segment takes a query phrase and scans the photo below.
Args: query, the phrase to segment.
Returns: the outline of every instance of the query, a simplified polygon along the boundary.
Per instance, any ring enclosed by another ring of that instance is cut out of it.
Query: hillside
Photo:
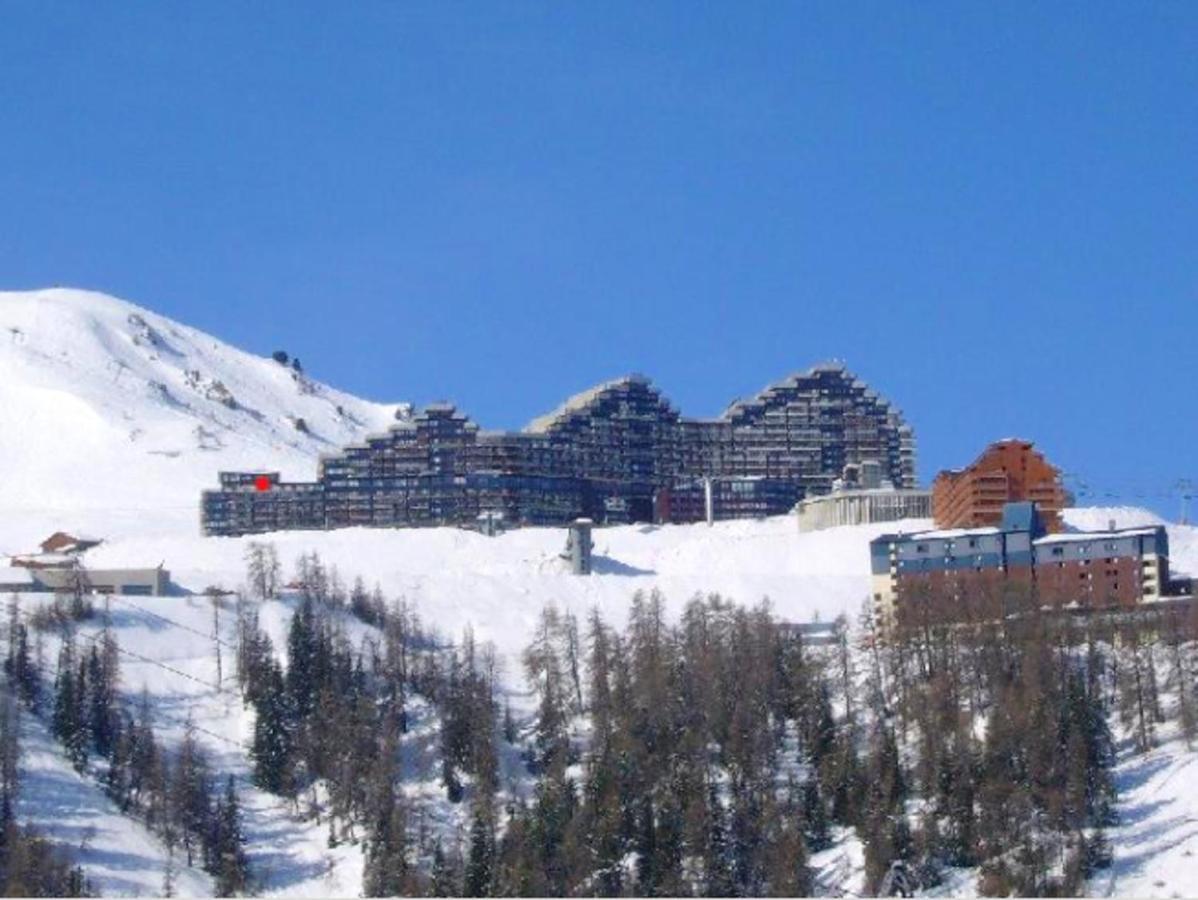
[[[278,468],[291,478],[313,477],[317,455],[387,426],[394,408],[365,401],[316,382],[290,367],[240,351],[204,333],[127,302],[103,294],[59,289],[22,293],[0,293],[0,456],[7,474],[0,482],[0,512],[7,524],[0,551],[14,552],[42,533],[62,527],[112,534],[196,530],[198,491],[214,483],[218,469]]]
[[[623,627],[634,591],[662,591],[671,621],[693,595],[715,593],[748,606],[768,598],[776,617],[793,621],[856,619],[868,592],[868,541],[882,531],[925,527],[925,520],[800,534],[792,517],[684,526],[624,526],[597,530],[593,576],[572,577],[560,555],[566,538],[560,528],[523,529],[492,538],[455,528],[282,533],[249,538],[202,538],[198,530],[197,497],[221,469],[276,469],[293,478],[311,478],[319,454],[387,426],[394,410],[320,385],[288,366],[240,351],[198,331],[115,298],[76,291],[55,290],[0,296],[0,553],[27,551],[54,529],[89,532],[105,540],[87,556],[93,566],[166,566],[177,591],[170,597],[111,599],[109,616],[119,644],[139,656],[122,659],[120,690],[126,704],[145,691],[154,703],[156,729],[168,747],[176,745],[190,716],[219,771],[235,774],[243,799],[251,864],[264,894],[281,896],[356,895],[362,890],[363,853],[351,843],[329,848],[323,824],[297,816],[287,803],[250,785],[248,747],[255,721],[231,682],[232,615],[221,620],[223,681],[219,688],[211,606],[198,594],[211,584],[238,590],[245,582],[245,550],[255,541],[274,545],[288,580],[300,555],[315,552],[347,582],[358,576],[393,599],[404,599],[442,638],[457,639],[467,627],[497,650],[499,693],[512,705],[524,736],[534,707],[520,664],[543,608],[551,603],[582,618],[596,607],[611,626]],[[95,779],[74,772],[40,722],[26,718],[21,814],[72,849],[104,894],[153,893],[160,889],[166,856],[160,841],[109,803]],[[1136,756],[1125,740],[1116,774],[1121,793],[1115,865],[1092,892],[1182,894],[1195,890],[1186,862],[1198,845],[1193,823],[1198,813],[1185,787],[1193,783],[1195,755],[1170,731],[1154,751]],[[422,828],[455,841],[467,831],[466,807],[447,803],[441,782],[437,713],[417,700],[412,704],[413,727],[400,743],[404,785]],[[859,840],[841,831],[835,846],[814,857],[817,886],[834,895],[861,883]],[[1071,527],[1133,526],[1160,520],[1141,509],[1068,510]],[[1173,568],[1198,574],[1198,528],[1169,526]],[[277,648],[285,647],[295,599],[263,602],[260,623]],[[503,788],[520,794],[528,780],[512,746],[503,747]],[[182,874],[175,888],[182,894],[208,894],[213,883],[197,870]],[[341,626],[354,646],[378,634],[347,616]],[[52,679],[58,637],[47,634],[42,652]],[[963,872],[950,886],[954,893],[974,891],[974,879]],[[101,627],[94,619],[79,627],[85,639]],[[26,613],[47,598],[23,598]]]

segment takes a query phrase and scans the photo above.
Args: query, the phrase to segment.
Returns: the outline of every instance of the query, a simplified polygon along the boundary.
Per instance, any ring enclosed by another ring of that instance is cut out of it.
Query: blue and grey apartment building
[[[880,621],[886,626],[910,622],[915,613],[949,621],[993,619],[1003,614],[1012,597],[1031,598],[1041,606],[1091,609],[1125,608],[1162,598],[1169,588],[1168,539],[1164,525],[1119,529],[1112,524],[1106,531],[1047,533],[1034,502],[1007,503],[998,527],[951,529],[881,535],[870,543],[872,595]]]

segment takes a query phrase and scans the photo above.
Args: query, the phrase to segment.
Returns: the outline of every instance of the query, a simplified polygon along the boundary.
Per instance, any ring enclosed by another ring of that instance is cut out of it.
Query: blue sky
[[[10,2],[0,28],[0,286],[70,285],[104,290],[144,304],[262,354],[285,347],[321,379],[379,400],[452,400],[487,426],[516,427],[587,384],[632,370],[649,374],[686,414],[715,415],[729,400],[819,360],[839,358],[903,409],[919,434],[922,477],[969,461],[991,438],[1028,436],[1102,500],[1146,503],[1173,515],[1172,483],[1197,474],[1198,422],[1198,3],[561,3],[151,4]]]

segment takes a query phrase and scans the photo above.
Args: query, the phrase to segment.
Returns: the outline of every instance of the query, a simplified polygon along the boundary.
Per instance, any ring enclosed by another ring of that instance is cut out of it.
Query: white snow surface
[[[122,300],[88,291],[56,289],[22,293],[0,292],[0,456],[6,476],[0,480],[0,515],[26,524],[16,532],[26,542],[60,526],[100,533],[148,533],[162,526],[198,525],[197,502],[200,489],[215,486],[218,470],[279,470],[288,478],[314,478],[316,456],[385,427],[393,418],[394,407],[365,401],[320,384],[271,359],[250,355],[199,331]],[[18,549],[0,541],[0,553]],[[296,429],[301,418],[308,433]]]
[[[229,347],[215,338],[115,298],[78,291],[0,292],[0,553],[29,552],[52,531],[89,532],[105,540],[85,557],[93,566],[166,566],[180,592],[168,598],[113,598],[111,615],[120,645],[154,662],[122,658],[122,693],[133,699],[144,687],[156,701],[159,733],[168,744],[178,740],[184,716],[192,715],[217,769],[239,777],[253,866],[263,894],[356,896],[361,890],[362,852],[348,843],[329,850],[326,827],[297,819],[283,803],[250,787],[245,749],[253,722],[233,690],[217,691],[211,607],[195,593],[212,584],[236,589],[244,579],[244,552],[250,540],[273,542],[289,576],[298,554],[315,551],[347,581],[358,575],[415,605],[425,622],[454,638],[467,626],[499,650],[507,688],[521,700],[519,656],[547,602],[582,615],[597,606],[612,625],[623,625],[633,591],[657,588],[665,594],[671,616],[695,593],[715,592],[749,605],[768,597],[778,617],[796,622],[857,615],[869,591],[869,540],[884,531],[929,529],[929,519],[800,533],[793,517],[682,526],[626,526],[595,530],[595,574],[573,577],[559,555],[566,539],[562,529],[523,529],[491,538],[455,528],[284,533],[244,538],[205,538],[199,535],[198,498],[222,469],[279,471],[289,479],[313,479],[318,455],[387,428],[395,407],[365,401],[295,376],[291,369]],[[165,855],[158,841],[114,810],[93,780],[75,774],[37,721],[26,724],[22,813],[74,848],[90,837],[79,859],[105,895],[159,892]],[[1109,886],[1116,894],[1198,894],[1189,855],[1195,846],[1196,755],[1173,740],[1149,755],[1120,763],[1124,828],[1113,840],[1117,865]],[[461,831],[460,808],[449,808],[437,783],[436,720],[419,712],[404,745],[408,792],[436,830]],[[860,845],[850,836],[820,858],[819,885],[830,894],[860,891]],[[1064,519],[1075,528],[1140,527],[1161,521],[1143,509],[1068,509]],[[1198,528],[1169,526],[1172,565],[1181,572],[1198,573]],[[261,606],[262,625],[282,647],[291,610],[285,601]],[[210,878],[182,871],[176,885],[181,895],[210,893]],[[295,417],[304,418],[311,434],[295,430]],[[226,649],[225,678],[234,665]],[[53,665],[52,641],[44,657]]]
[[[1115,774],[1119,798],[1120,823],[1108,833],[1114,852],[1113,865],[1091,880],[1089,893],[1094,896],[1145,897],[1173,898],[1198,896],[1198,749],[1187,746],[1174,727],[1169,727],[1159,746],[1143,754],[1132,753],[1129,746],[1123,747]]]
[[[20,821],[34,824],[42,834],[65,847],[72,859],[81,865],[94,888],[103,896],[154,896],[162,893],[168,865],[168,853],[163,843],[136,820],[122,815],[93,779],[78,774],[64,758],[61,748],[40,721],[22,711],[21,739],[20,790],[16,812]],[[205,897],[213,895],[212,879],[200,870],[180,865],[176,856],[174,895],[182,897]]]

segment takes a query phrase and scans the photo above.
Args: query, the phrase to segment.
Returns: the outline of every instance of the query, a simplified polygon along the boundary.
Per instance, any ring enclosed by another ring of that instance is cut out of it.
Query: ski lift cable
[[[135,604],[118,595],[106,595],[106,599],[114,600],[148,616],[206,639],[213,640],[222,646],[234,651],[238,650],[236,646],[210,633],[206,633]]]
[[[119,643],[114,645],[115,649],[122,654],[155,666],[219,692],[223,689],[214,683],[196,677],[166,664],[121,647]],[[244,750],[246,745],[231,739],[198,725],[192,719],[189,724],[196,730],[224,743],[232,745]],[[80,636],[80,642],[94,642],[104,636],[105,631],[101,630],[92,635]],[[171,715],[155,708],[155,715],[164,719],[172,720]],[[32,623],[31,612],[17,609],[18,613]],[[184,727],[189,723],[173,719],[174,724]]]

